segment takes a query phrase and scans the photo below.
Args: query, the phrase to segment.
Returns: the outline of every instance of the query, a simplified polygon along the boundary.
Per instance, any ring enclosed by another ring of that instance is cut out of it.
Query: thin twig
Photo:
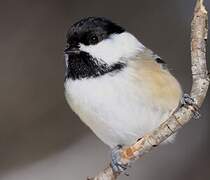
[[[194,14],[191,26],[191,60],[192,68],[191,66],[192,73],[192,77],[193,81],[190,95],[194,99],[196,104],[198,108],[200,108],[206,96],[210,80],[209,79],[206,62],[206,43],[208,32],[208,26],[207,21],[208,17],[207,12],[203,4],[203,0],[198,0],[195,7]],[[157,146],[166,139],[189,122],[193,115],[194,110],[195,110],[194,106],[187,105],[189,106],[183,106],[178,109],[168,120],[163,123],[157,128],[143,137],[136,143],[129,147],[124,148],[121,153],[122,157],[122,162],[129,163],[137,159]],[[106,167],[103,171],[93,178],[89,178],[89,180],[115,180],[119,175],[112,170],[111,166]]]

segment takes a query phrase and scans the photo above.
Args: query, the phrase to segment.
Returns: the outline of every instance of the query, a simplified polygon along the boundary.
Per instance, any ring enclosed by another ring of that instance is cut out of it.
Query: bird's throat
[[[99,77],[109,73],[116,73],[122,70],[126,65],[125,63],[119,62],[110,65],[102,61],[100,61],[95,58],[94,58],[87,53],[82,51],[78,54],[72,53],[64,56],[66,57],[65,62],[66,60],[65,66],[66,64],[65,73],[65,80],[68,79],[77,80],[75,79],[94,78]]]

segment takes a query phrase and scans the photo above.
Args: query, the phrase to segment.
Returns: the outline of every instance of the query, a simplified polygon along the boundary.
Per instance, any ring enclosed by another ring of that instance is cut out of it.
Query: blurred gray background
[[[171,1],[167,0],[135,0],[131,1],[109,0],[53,0],[49,1],[33,0],[9,0],[0,2],[0,94],[0,180],[81,180],[96,173],[104,168],[109,161],[110,149],[99,141],[87,127],[81,123],[77,116],[70,110],[64,98],[63,91],[63,76],[64,72],[63,49],[67,28],[74,22],[85,16],[105,16],[120,24],[138,37],[140,41],[160,55],[168,63],[171,70],[182,84],[184,90],[188,92],[191,85],[190,62],[190,24],[194,5],[194,1],[184,0]],[[129,179],[134,180],[209,180],[210,176],[210,99],[209,94],[202,108],[202,118],[187,125],[179,134],[175,143],[160,147],[145,156],[135,164],[129,171],[131,177],[121,176],[121,180]],[[210,1],[206,0],[207,7],[210,11]]]

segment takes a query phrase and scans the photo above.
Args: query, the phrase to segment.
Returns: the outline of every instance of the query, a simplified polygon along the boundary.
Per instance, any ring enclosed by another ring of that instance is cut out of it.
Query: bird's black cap
[[[103,17],[86,17],[88,18],[84,18],[77,22],[72,25],[69,29],[67,33],[67,43],[71,44],[75,44],[82,43],[86,45],[95,44],[109,37],[109,35],[114,34],[119,34],[125,31],[125,29],[117,24]]]

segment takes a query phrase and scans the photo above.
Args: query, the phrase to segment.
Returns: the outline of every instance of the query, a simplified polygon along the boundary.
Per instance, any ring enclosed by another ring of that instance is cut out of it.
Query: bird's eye
[[[65,49],[67,49],[71,46],[70,45],[68,42],[65,47]]]
[[[91,44],[95,44],[99,42],[97,41],[99,41],[97,36],[95,35],[91,35],[89,39],[89,43]]]

